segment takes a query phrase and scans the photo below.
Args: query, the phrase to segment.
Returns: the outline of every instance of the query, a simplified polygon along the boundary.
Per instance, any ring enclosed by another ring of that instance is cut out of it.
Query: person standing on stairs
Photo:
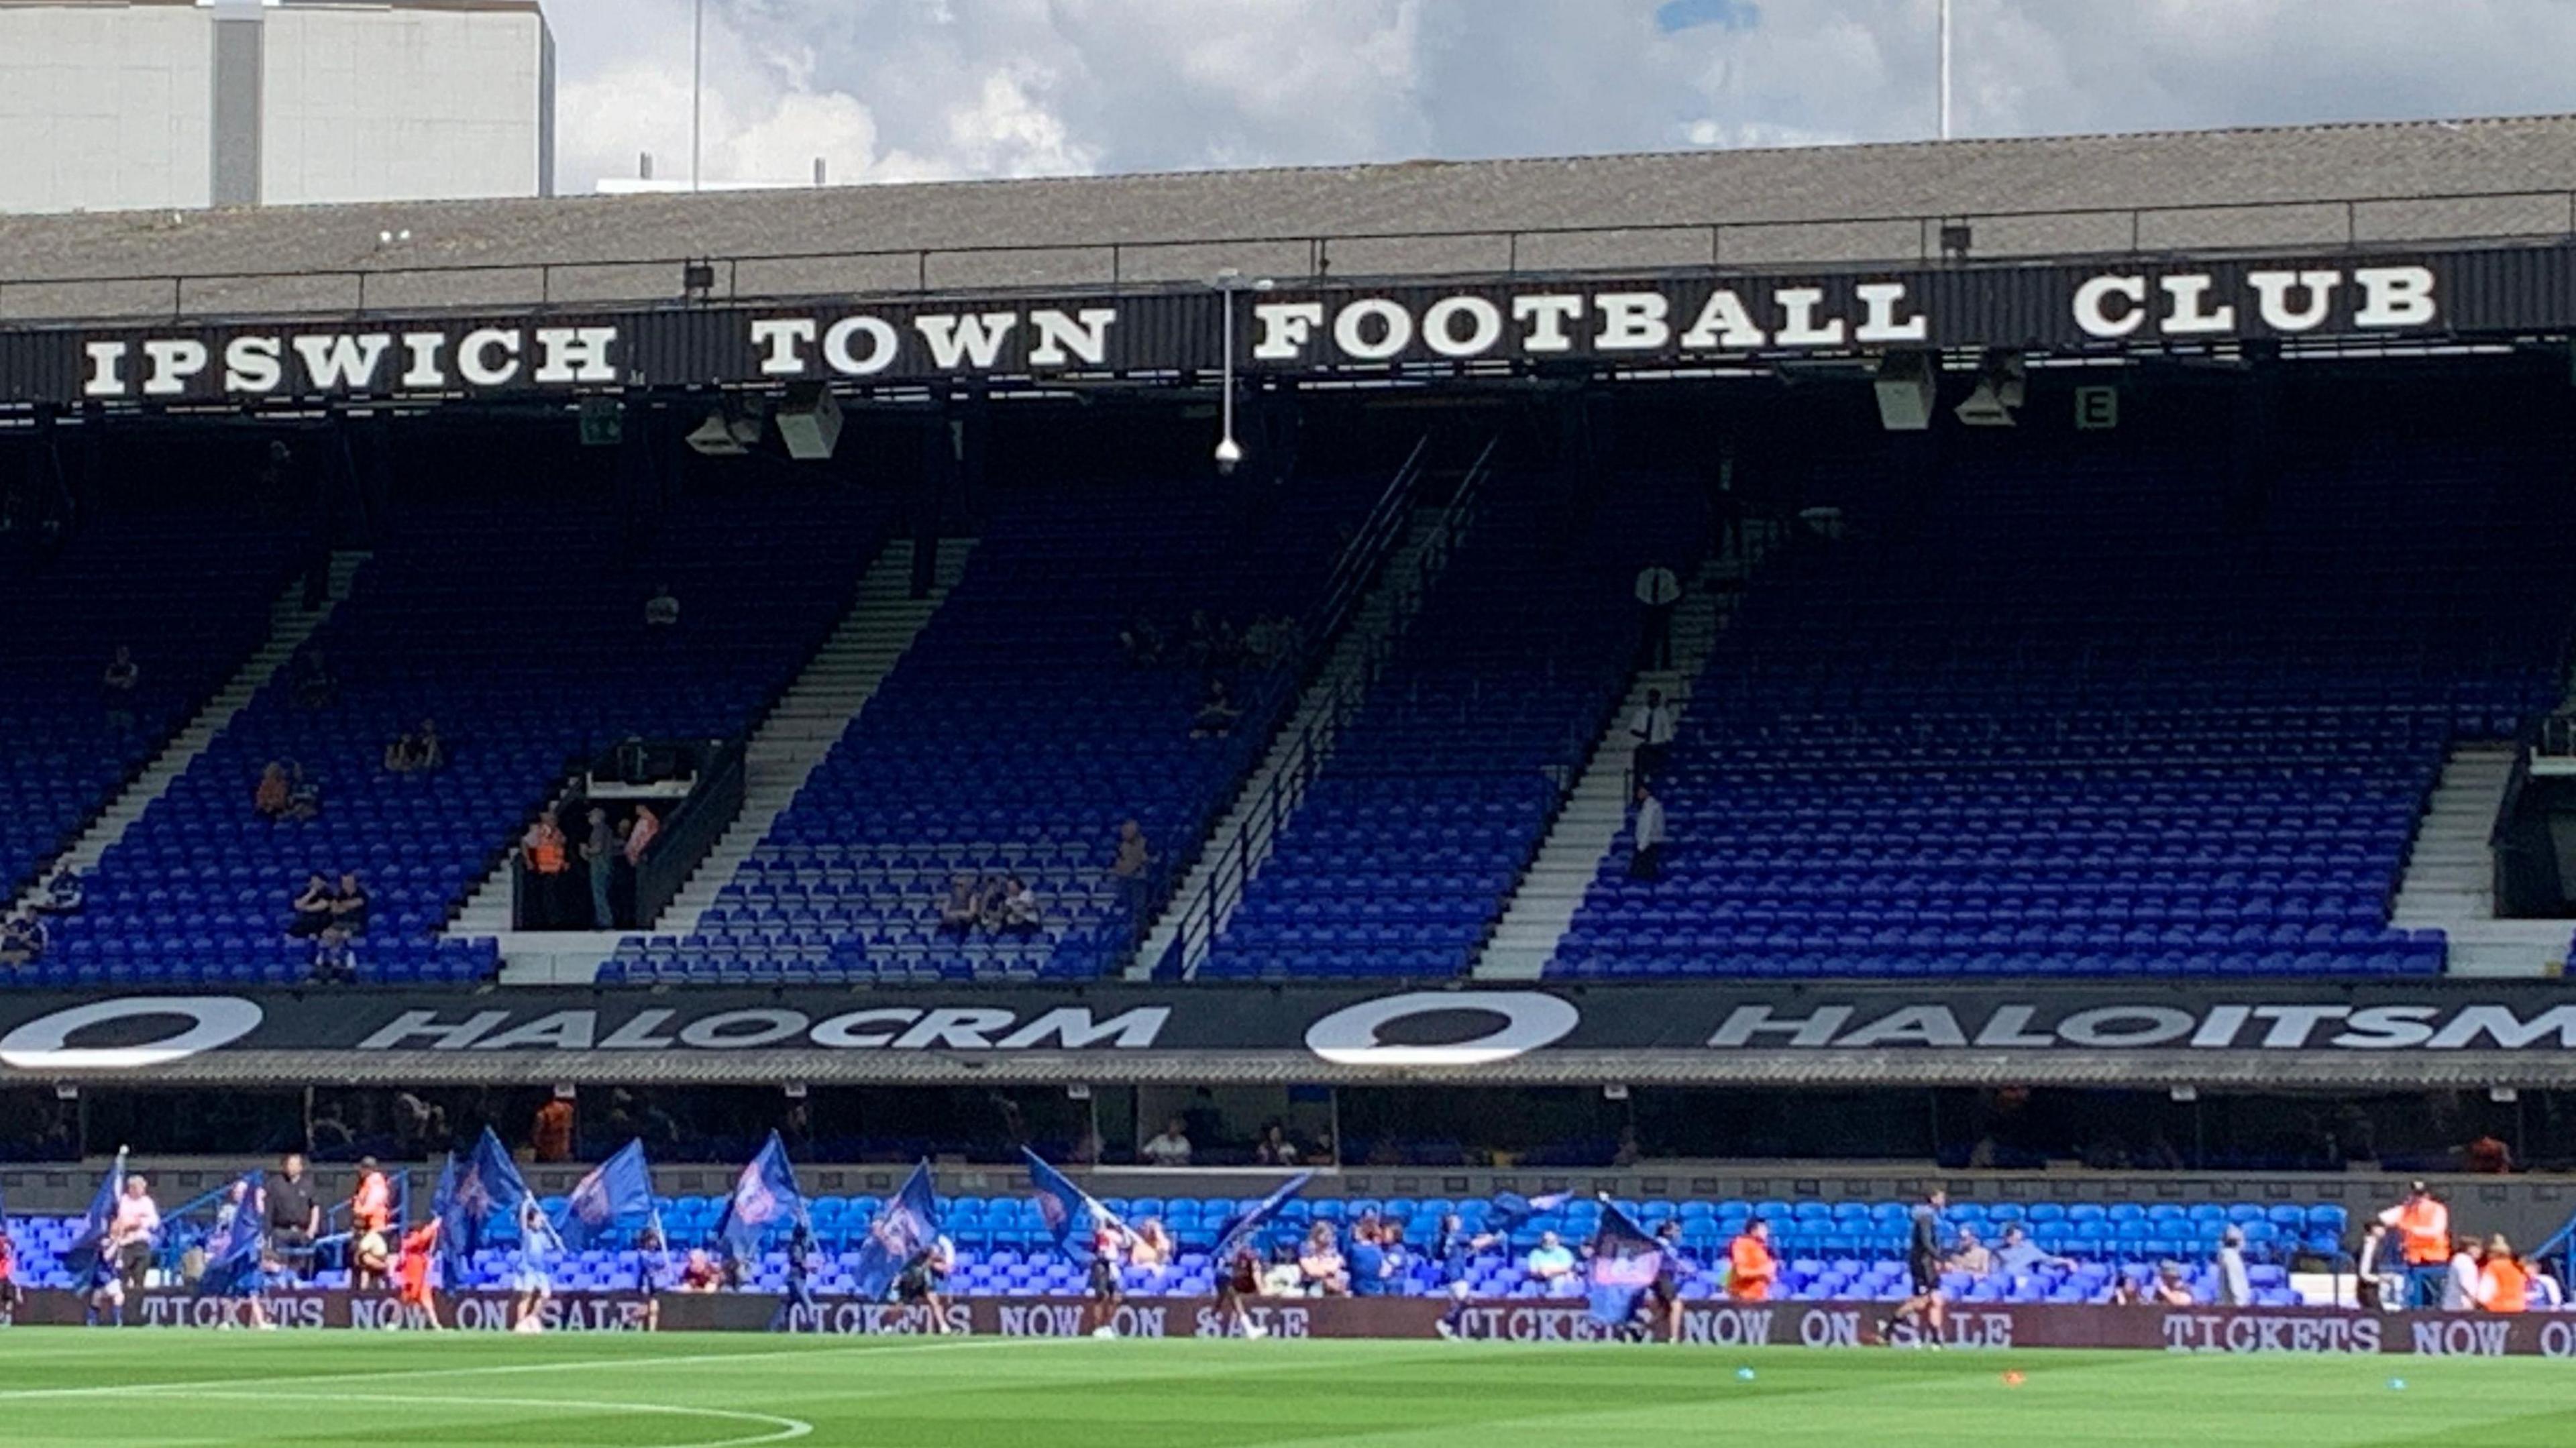
[[[1652,791],[1647,781],[1640,777],[1635,787],[1635,806],[1633,820],[1634,846],[1629,870],[1630,878],[1651,882],[1662,878],[1661,855],[1667,838],[1664,806]]]
[[[1630,730],[1634,748],[1633,757],[1635,778],[1647,781],[1659,779],[1668,763],[1671,745],[1676,731],[1675,711],[1665,699],[1660,689],[1648,689],[1645,701],[1635,714]]]

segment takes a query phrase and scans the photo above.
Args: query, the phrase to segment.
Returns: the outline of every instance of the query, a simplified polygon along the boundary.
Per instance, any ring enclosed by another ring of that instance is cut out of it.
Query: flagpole
[[[1953,73],[1952,50],[1952,0],[1938,0],[1938,138],[1945,141],[1952,139],[1952,79]]]

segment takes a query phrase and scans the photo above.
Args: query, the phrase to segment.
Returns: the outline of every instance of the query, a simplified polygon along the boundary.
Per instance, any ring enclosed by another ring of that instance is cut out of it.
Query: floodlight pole
[[[1938,0],[1938,138],[1945,141],[1952,138],[1952,0]]]
[[[693,46],[690,189],[694,192],[700,189],[702,144],[703,46],[703,20],[705,0],[693,0]],[[1946,27],[1946,12],[1947,0],[1943,0]]]

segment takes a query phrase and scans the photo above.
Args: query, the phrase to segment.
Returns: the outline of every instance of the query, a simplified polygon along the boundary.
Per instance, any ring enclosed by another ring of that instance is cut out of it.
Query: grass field
[[[1369,1342],[780,1340],[728,1335],[516,1338],[17,1329],[0,1333],[0,1444],[12,1448],[266,1444],[497,1445],[621,1444],[639,1448],[745,1448],[764,1443],[897,1444],[928,1448],[1367,1443],[1392,1448],[1695,1444],[1946,1445],[2180,1444],[2204,1448],[2393,1444],[2558,1448],[2576,1442],[2576,1367],[2542,1360],[2174,1357],[2156,1354],[1739,1350]]]

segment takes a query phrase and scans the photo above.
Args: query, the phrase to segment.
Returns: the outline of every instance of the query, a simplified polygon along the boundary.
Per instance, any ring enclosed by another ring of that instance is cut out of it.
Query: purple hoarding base
[[[1952,1309],[1942,1344],[1954,1349],[2087,1348],[2184,1352],[2576,1357],[2576,1314],[2369,1314],[2327,1309],[2240,1310],[2033,1304]],[[660,1299],[660,1330],[785,1331],[818,1335],[923,1335],[943,1326],[950,1333],[1014,1337],[1078,1337],[1086,1328],[1083,1302],[1060,1298],[956,1300],[935,1324],[929,1310],[830,1298],[807,1310],[768,1296],[667,1294]],[[1768,1303],[1691,1306],[1682,1313],[1680,1340],[1685,1345],[1857,1348],[1876,1345],[1884,1303]],[[1433,1338],[1448,1304],[1426,1299],[1258,1299],[1248,1305],[1256,1322],[1278,1338]],[[1578,1304],[1496,1301],[1465,1304],[1456,1320],[1457,1336],[1468,1340],[1555,1343],[1599,1341],[1607,1335]],[[386,1296],[330,1291],[285,1291],[265,1297],[270,1317],[282,1327],[399,1331],[424,1327],[417,1313]],[[1130,1299],[1116,1317],[1123,1337],[1224,1337],[1232,1329],[1208,1299]],[[645,1301],[632,1295],[566,1294],[545,1308],[548,1329],[567,1332],[641,1332],[654,1321]],[[129,1326],[212,1327],[247,1322],[245,1302],[152,1291],[127,1304]],[[440,1314],[449,1328],[500,1332],[511,1326],[506,1293],[443,1294]],[[83,1305],[72,1292],[34,1291],[0,1325],[80,1325]],[[1901,1323],[1890,1334],[1900,1347],[1916,1340]]]

